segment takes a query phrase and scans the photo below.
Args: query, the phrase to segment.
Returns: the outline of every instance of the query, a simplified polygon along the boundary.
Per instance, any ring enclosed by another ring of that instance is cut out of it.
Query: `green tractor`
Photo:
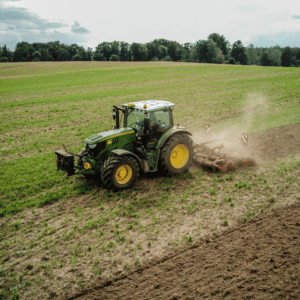
[[[85,141],[85,146],[79,154],[75,154],[67,151],[56,151],[57,170],[67,171],[68,175],[81,174],[87,177],[94,175],[99,176],[107,189],[116,191],[132,187],[139,177],[140,171],[145,173],[160,171],[165,174],[178,175],[187,172],[194,162],[195,156],[193,142],[191,138],[192,134],[183,127],[174,126],[173,119],[172,108],[174,104],[170,102],[159,100],[147,100],[120,105],[123,107],[113,106],[113,119],[117,122],[112,130],[100,133],[87,138]],[[78,156],[77,165],[74,165],[75,156]]]

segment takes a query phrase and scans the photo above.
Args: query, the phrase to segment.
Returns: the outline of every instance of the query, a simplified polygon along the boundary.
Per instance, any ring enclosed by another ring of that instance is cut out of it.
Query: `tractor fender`
[[[115,149],[110,152],[118,156],[123,156],[125,155],[130,156],[134,158],[135,158],[138,163],[140,168],[143,169],[143,165],[140,158],[135,154],[129,151],[122,149]]]
[[[165,143],[172,135],[180,133],[184,133],[190,136],[193,134],[184,128],[175,128],[174,130],[174,127],[170,129],[163,134],[158,141],[155,148],[160,150]]]

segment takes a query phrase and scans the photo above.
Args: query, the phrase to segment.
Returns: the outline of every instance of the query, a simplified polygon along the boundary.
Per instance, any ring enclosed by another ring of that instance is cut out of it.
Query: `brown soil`
[[[300,226],[299,203],[282,209],[277,209],[262,217],[254,219],[234,228],[228,230],[219,235],[216,235],[188,248],[182,249],[158,260],[154,260],[130,273],[108,280],[103,280],[96,283],[93,288],[75,294],[65,299],[162,299],[269,299],[300,299]]]
[[[300,299],[300,204],[295,204],[288,207],[274,210],[266,215],[259,217],[207,238],[196,244],[170,253],[165,257],[153,260],[133,271],[120,275],[109,280],[99,280],[94,283],[92,288],[73,294],[64,299],[183,299]],[[300,124],[296,124],[254,133],[249,135],[250,149],[255,157],[259,157],[261,163],[299,153],[300,145]]]
[[[283,126],[280,127],[257,132],[249,135],[249,148],[253,151],[259,156],[261,160],[265,162],[285,157],[291,155],[296,154],[300,152],[300,123],[296,124]]]

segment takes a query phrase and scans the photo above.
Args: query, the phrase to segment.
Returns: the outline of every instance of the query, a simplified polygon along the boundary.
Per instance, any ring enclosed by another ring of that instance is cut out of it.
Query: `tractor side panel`
[[[132,151],[130,150],[133,149],[133,143],[136,139],[136,135],[134,130],[127,132],[114,136],[111,138],[107,140],[107,142],[105,150],[108,151],[108,156],[110,155],[112,150],[117,149],[123,149],[128,151]]]
[[[153,150],[155,151],[147,152],[146,156],[147,154],[147,163],[149,172],[152,172],[157,171],[157,163],[158,159],[157,159],[158,157],[157,152],[158,154],[158,150]]]

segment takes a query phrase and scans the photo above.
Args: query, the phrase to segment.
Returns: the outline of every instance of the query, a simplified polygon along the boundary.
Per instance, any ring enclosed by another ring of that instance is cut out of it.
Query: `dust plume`
[[[243,104],[243,108],[239,109],[240,117],[236,119],[232,119],[222,126],[221,130],[214,132],[214,124],[212,124],[211,134],[206,133],[203,125],[202,129],[193,133],[193,139],[196,144],[207,143],[207,147],[213,148],[222,144],[225,149],[225,153],[227,157],[243,158],[247,157],[259,164],[260,162],[257,149],[251,147],[251,138],[248,139],[248,146],[243,146],[241,139],[242,132],[248,134],[255,129],[255,123],[258,122],[262,123],[265,120],[257,119],[256,113],[268,107],[266,98],[259,93],[248,94]]]

